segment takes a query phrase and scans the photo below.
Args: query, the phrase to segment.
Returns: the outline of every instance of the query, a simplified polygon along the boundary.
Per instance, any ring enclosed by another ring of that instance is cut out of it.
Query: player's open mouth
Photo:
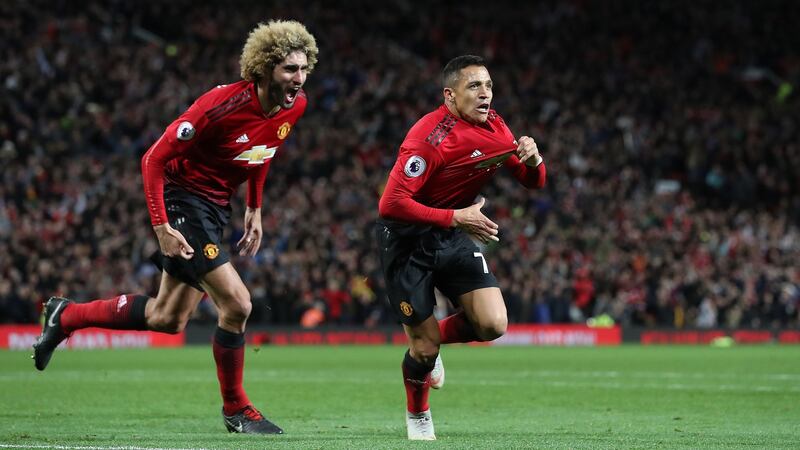
[[[285,103],[290,104],[294,102],[296,98],[297,94],[300,89],[299,87],[295,88],[291,88],[287,89],[285,96]]]
[[[489,104],[487,103],[485,103],[480,105],[476,108],[479,112],[484,113],[488,113],[489,109]]]

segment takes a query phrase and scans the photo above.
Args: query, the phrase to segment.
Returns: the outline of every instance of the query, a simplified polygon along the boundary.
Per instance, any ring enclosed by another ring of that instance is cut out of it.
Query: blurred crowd
[[[441,104],[440,69],[451,57],[468,53],[486,57],[495,87],[494,107],[517,135],[533,135],[548,166],[548,185],[541,191],[527,191],[502,170],[485,192],[486,214],[500,224],[502,240],[486,249],[487,260],[501,284],[512,322],[561,323],[607,314],[622,324],[668,327],[800,327],[800,95],[800,38],[794,29],[800,18],[800,4],[790,1],[716,3],[709,1],[648,2],[620,1],[468,2],[354,1],[340,7],[326,2],[226,2],[175,0],[169,2],[9,0],[0,6],[0,323],[35,323],[43,300],[55,293],[83,301],[126,293],[156,294],[160,275],[147,259],[156,249],[141,186],[140,157],[169,123],[210,87],[238,80],[238,57],[247,33],[260,20],[289,17],[304,22],[318,39],[321,60],[306,86],[310,106],[273,162],[264,197],[264,242],[257,258],[232,257],[255,303],[250,323],[373,326],[396,322],[387,306],[372,232],[380,192],[406,131],[418,118]],[[229,240],[231,252],[242,230],[243,203],[237,198]],[[215,310],[208,300],[196,312],[196,321],[213,320]]]

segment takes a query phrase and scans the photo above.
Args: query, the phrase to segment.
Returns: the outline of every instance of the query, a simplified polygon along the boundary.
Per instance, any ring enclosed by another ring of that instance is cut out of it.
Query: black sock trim
[[[423,379],[426,375],[432,371],[434,366],[435,362],[427,365],[414,359],[410,354],[408,349],[405,354],[403,362],[403,366],[407,369],[409,374],[412,378],[419,379]]]
[[[147,326],[145,314],[146,305],[150,298],[149,296],[143,295],[134,295],[129,315],[130,324],[137,329],[143,330],[147,329]]]
[[[245,343],[244,333],[233,333],[223,329],[217,326],[215,330],[214,337],[215,342],[222,347],[234,349],[243,347]]]

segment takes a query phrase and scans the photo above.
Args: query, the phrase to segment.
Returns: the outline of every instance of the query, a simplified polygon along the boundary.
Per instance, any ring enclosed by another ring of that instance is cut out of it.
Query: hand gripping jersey
[[[232,195],[241,183],[248,179],[247,207],[260,208],[264,182],[272,159],[298,119],[303,115],[307,102],[304,91],[300,91],[294,104],[290,109],[281,109],[274,116],[268,117],[260,104],[254,83],[243,80],[234,84],[218,86],[198,98],[193,105],[169,126],[159,140],[147,151],[142,160],[144,188],[153,226],[167,222],[163,196],[164,183],[177,186],[224,207],[228,204]]]
[[[445,228],[451,225],[453,210],[470,206],[483,187],[500,167],[505,166],[509,168],[516,179],[527,188],[540,188],[544,186],[546,171],[544,162],[533,168],[521,162],[515,154],[517,147],[516,140],[502,119],[494,110],[490,110],[486,124],[471,124],[452,115],[446,106],[442,106],[423,117],[411,128],[401,146],[397,160],[389,175],[389,179],[379,204],[381,217],[413,224],[426,224]]]

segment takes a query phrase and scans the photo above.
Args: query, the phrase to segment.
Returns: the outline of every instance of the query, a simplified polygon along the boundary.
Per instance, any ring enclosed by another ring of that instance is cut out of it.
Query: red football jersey
[[[142,166],[145,192],[153,226],[164,223],[167,219],[163,196],[164,182],[180,187],[220,205],[226,206],[240,184],[248,179],[247,205],[253,208],[260,207],[264,181],[272,159],[296,122],[304,113],[307,103],[305,93],[301,91],[290,109],[281,109],[274,116],[268,117],[260,104],[254,83],[243,80],[234,84],[217,86],[200,97],[178,118],[168,126],[165,132],[143,157]]]
[[[487,122],[483,124],[472,124],[454,116],[443,104],[436,110],[423,117],[412,127],[401,145],[396,163],[390,172],[388,181],[379,205],[381,216],[406,222],[449,227],[454,210],[470,206],[483,187],[501,166],[506,166],[524,186],[531,188],[544,186],[545,168],[543,162],[534,168],[523,164],[515,154],[518,145],[513,135],[499,115],[493,109],[489,113]]]

